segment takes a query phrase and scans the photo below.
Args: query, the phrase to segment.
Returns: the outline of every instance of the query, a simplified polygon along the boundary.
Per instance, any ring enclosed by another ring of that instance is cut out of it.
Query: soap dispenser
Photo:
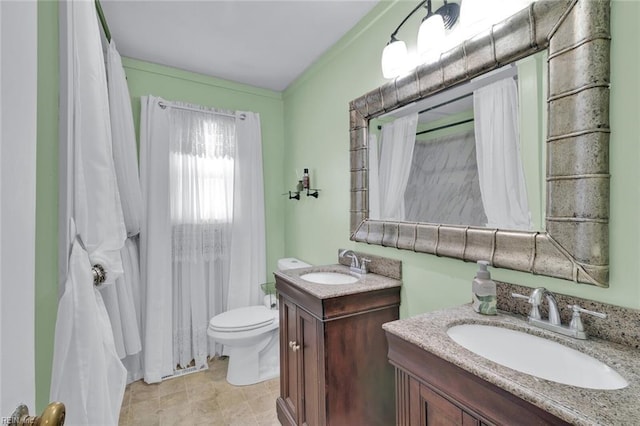
[[[496,315],[497,311],[496,307],[497,303],[496,290],[496,284],[492,279],[488,270],[489,262],[481,260],[477,262],[478,266],[477,274],[472,283],[472,305],[475,312],[487,315]]]

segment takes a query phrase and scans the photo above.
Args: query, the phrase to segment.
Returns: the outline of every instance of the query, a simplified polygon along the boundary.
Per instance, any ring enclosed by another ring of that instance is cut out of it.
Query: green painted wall
[[[286,211],[286,254],[317,264],[335,263],[337,248],[348,248],[403,260],[403,283],[401,315],[405,317],[427,311],[469,302],[472,279],[476,269],[474,264],[461,261],[349,241],[349,137],[348,102],[385,82],[380,72],[380,56],[391,32],[414,6],[413,2],[398,1],[381,3],[300,78],[285,91],[285,180],[290,187],[295,183],[294,168],[310,167],[315,185],[323,190],[319,198],[288,203]],[[637,219],[640,215],[640,169],[636,164],[640,158],[640,147],[638,143],[640,107],[639,97],[640,53],[633,41],[639,39],[640,2],[614,0],[612,4],[611,121],[612,130],[610,151],[611,181],[610,255],[611,259],[610,289],[603,289],[561,280],[504,270],[492,270],[495,279],[533,287],[544,286],[555,292],[573,295],[622,306],[640,308],[640,251],[638,243],[640,228]],[[415,40],[417,32],[409,26],[398,35],[406,41]]]
[[[53,340],[57,310],[58,280],[58,121],[58,98],[59,76],[58,45],[58,3],[51,1],[39,1],[38,6],[38,70],[37,153],[36,202],[36,255],[35,288],[35,337],[36,407],[35,412],[40,413],[49,402],[49,392],[53,351]]]

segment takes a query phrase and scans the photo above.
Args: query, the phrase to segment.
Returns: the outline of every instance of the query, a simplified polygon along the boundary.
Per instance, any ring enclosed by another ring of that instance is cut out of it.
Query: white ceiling
[[[284,1],[262,0],[191,1],[185,0],[162,1],[136,0],[100,0],[113,39],[121,55],[281,92],[299,76],[377,4],[379,0],[292,0]]]

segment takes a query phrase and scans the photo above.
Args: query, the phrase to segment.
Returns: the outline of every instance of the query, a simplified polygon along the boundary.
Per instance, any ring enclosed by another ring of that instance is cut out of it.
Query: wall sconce
[[[406,45],[403,41],[396,38],[397,33],[410,17],[423,7],[427,9],[427,14],[423,19],[418,32],[417,49],[421,61],[425,62],[439,59],[445,40],[445,29],[451,29],[457,21],[460,11],[460,7],[458,3],[444,1],[444,5],[432,13],[431,0],[424,0],[419,3],[404,19],[390,36],[390,40],[383,51],[381,63],[384,78],[394,78],[410,70],[414,66],[410,62]]]

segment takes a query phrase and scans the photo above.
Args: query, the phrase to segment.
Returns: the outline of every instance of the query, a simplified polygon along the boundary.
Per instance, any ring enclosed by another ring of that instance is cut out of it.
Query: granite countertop
[[[640,351],[631,347],[598,339],[578,340],[530,326],[524,318],[500,311],[497,316],[486,316],[474,312],[469,304],[458,307],[433,312],[384,324],[383,328],[388,332],[416,345],[505,390],[573,424],[580,425],[630,425],[640,421]],[[451,326],[470,323],[493,325],[519,330],[550,339],[587,354],[605,363],[617,371],[629,384],[627,388],[616,390],[595,390],[566,385],[539,378],[507,368],[473,353],[454,342],[445,332]]]
[[[373,273],[369,273],[362,275],[351,273],[349,267],[339,264],[334,265],[314,266],[310,267],[285,270],[275,272],[275,275],[283,278],[312,295],[320,299],[325,299],[393,287],[401,287],[402,281]],[[360,279],[356,282],[351,284],[330,285],[318,284],[303,280],[300,276],[312,272],[338,272],[356,276]]]

